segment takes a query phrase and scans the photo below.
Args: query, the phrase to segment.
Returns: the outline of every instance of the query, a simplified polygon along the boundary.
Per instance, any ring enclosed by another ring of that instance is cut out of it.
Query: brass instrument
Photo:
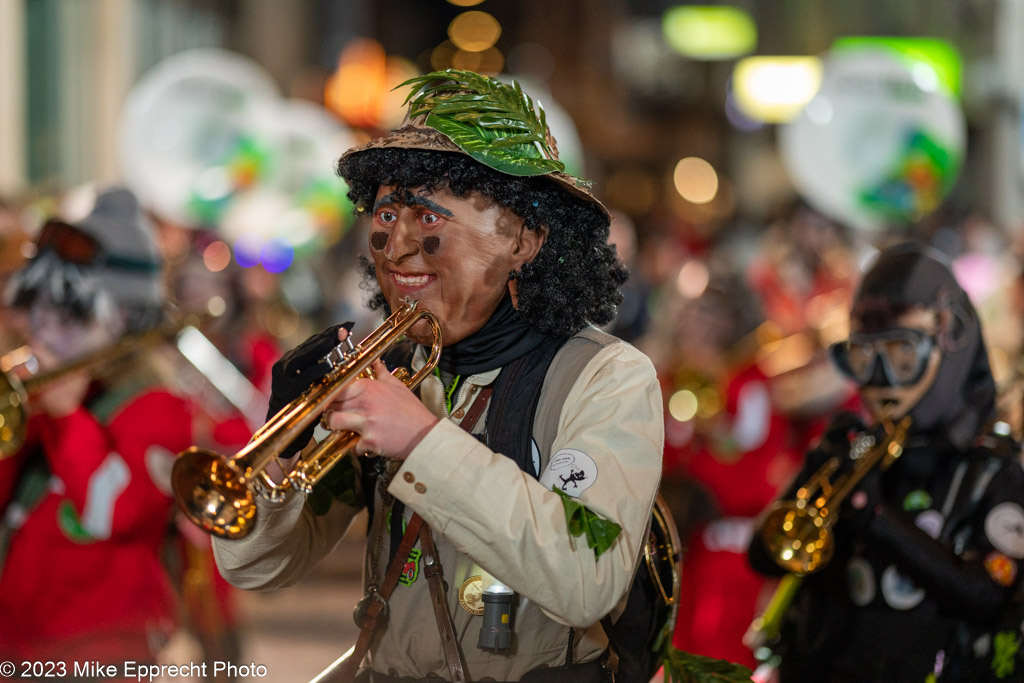
[[[195,446],[178,455],[172,473],[172,486],[176,499],[187,517],[206,532],[224,538],[241,538],[251,531],[256,513],[254,493],[277,499],[293,487],[308,493],[318,481],[352,449],[360,437],[355,432],[330,432],[310,453],[305,454],[281,482],[276,482],[266,473],[266,468],[301,432],[314,423],[348,383],[360,377],[372,376],[370,366],[404,337],[410,328],[420,320],[426,320],[431,327],[433,342],[427,363],[412,378],[403,367],[393,373],[410,388],[415,388],[435,367],[440,357],[442,341],[439,320],[427,310],[417,310],[418,301],[409,300],[360,343],[337,355],[332,368],[324,377],[274,415],[237,454],[227,457]]]
[[[23,363],[31,357],[22,347],[4,356],[0,362],[0,459],[13,455],[22,447],[26,434],[27,410],[31,396],[56,381],[74,373],[92,368],[164,342],[176,336],[187,328],[198,326],[204,317],[197,315],[186,315],[176,321],[124,337],[113,344],[54,369],[22,380],[8,370]]]
[[[832,457],[803,485],[797,490],[795,499],[776,502],[768,509],[760,530],[762,540],[775,561],[787,571],[801,575],[812,573],[824,567],[831,559],[834,549],[832,529],[841,503],[876,465],[886,469],[901,455],[911,422],[907,415],[895,426],[886,418],[881,421],[886,436],[876,444],[873,436],[865,434],[855,437],[849,457],[854,461],[853,470],[843,476],[833,485],[829,479],[842,465],[839,457]]]
[[[837,517],[839,506],[865,476],[877,466],[887,469],[901,454],[912,420],[906,415],[895,427],[887,417],[880,420],[886,435],[878,444],[870,434],[861,434],[854,439],[849,456],[854,462],[853,469],[833,485],[829,479],[840,467],[841,461],[838,456],[830,459],[797,491],[795,499],[777,502],[768,508],[760,530],[762,540],[775,561],[790,573],[781,578],[764,611],[753,620],[743,637],[743,643],[753,651],[758,659],[766,659],[770,654],[770,643],[778,637],[784,618],[806,575],[822,569],[831,560],[834,550],[832,527]]]
[[[660,600],[657,604],[657,619],[662,625],[652,649],[659,650],[664,643],[671,641],[675,630],[680,600],[681,589],[683,548],[675,521],[665,500],[659,492],[656,496],[652,510],[650,528],[647,540],[642,550],[642,557],[648,574]],[[656,667],[648,673],[652,679],[661,663],[656,657],[652,663]]]

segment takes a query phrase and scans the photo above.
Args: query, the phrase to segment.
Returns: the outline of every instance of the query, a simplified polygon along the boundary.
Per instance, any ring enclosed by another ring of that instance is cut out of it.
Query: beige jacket
[[[573,348],[570,343],[560,350],[547,374],[538,406],[538,417],[558,410],[557,432],[549,452],[540,454],[540,481],[519,470],[514,461],[487,448],[457,425],[481,388],[495,381],[497,370],[470,377],[458,393],[451,417],[441,420],[413,450],[388,487],[388,493],[406,504],[406,518],[417,511],[433,529],[448,590],[448,602],[470,681],[487,677],[508,682],[539,666],[561,666],[565,661],[570,627],[575,627],[574,661],[591,661],[607,647],[599,619],[614,609],[630,585],[660,477],[663,440],[662,398],[651,361],[629,344],[590,329],[605,342],[573,382],[562,407],[546,405],[545,398],[557,393],[548,384]],[[267,589],[292,584],[335,546],[358,511],[336,502],[324,516],[315,516],[299,494],[277,504],[259,499],[256,532],[241,540],[214,539],[215,557],[223,575],[234,585],[248,589]],[[391,598],[389,623],[376,637],[364,666],[392,675],[449,678],[425,578],[417,562],[415,579],[408,585],[399,584]],[[482,617],[470,614],[459,602],[460,588],[469,577],[488,574],[515,590],[513,649],[507,654],[494,654],[476,647]],[[569,537],[561,498],[551,490],[552,483],[577,498],[591,510],[623,527],[617,541],[596,560],[584,537]],[[438,417],[445,417],[444,391],[440,380],[431,375],[421,386],[421,399]],[[385,529],[379,547],[378,584],[386,570],[389,537]],[[371,537],[386,523],[378,494]],[[474,431],[481,432],[487,416],[483,414]]]

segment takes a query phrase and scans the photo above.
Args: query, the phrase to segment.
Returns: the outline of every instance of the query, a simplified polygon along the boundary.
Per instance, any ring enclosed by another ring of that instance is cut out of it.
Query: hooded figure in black
[[[851,453],[877,443],[909,417],[902,453],[893,463],[872,468],[832,516],[835,556],[805,576],[775,644],[782,681],[889,682],[1024,680],[1024,666],[1016,654],[1021,640],[1021,614],[1014,599],[1020,586],[1020,563],[1024,556],[1024,475],[1017,457],[1019,449],[994,422],[995,388],[976,311],[939,253],[913,245],[902,245],[884,250],[862,280],[851,311],[851,337],[831,348],[837,366],[857,383],[867,418],[846,414],[836,417],[781,500],[793,500],[799,487],[832,458],[838,459],[840,475],[853,469]],[[749,554],[754,569],[769,575],[785,574],[759,533],[754,535]]]

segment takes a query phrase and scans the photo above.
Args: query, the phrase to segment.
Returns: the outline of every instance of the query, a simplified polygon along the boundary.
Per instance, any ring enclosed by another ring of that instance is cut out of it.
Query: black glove
[[[338,343],[338,330],[343,327],[350,332],[354,323],[347,322],[329,327],[321,332],[312,336],[298,346],[284,354],[272,367],[272,389],[267,416],[268,420],[305,391],[314,383],[326,375],[330,368],[324,358]],[[312,437],[316,424],[314,423],[305,430],[280,453],[280,457],[289,458],[302,450]]]

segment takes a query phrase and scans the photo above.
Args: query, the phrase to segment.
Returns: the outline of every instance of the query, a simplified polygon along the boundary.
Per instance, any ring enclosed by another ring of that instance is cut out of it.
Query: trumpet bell
[[[814,572],[828,564],[834,551],[833,537],[827,519],[827,511],[822,511],[815,507],[801,506],[792,501],[777,503],[769,510],[761,527],[761,535],[766,547],[778,565],[790,572],[802,575]]]
[[[0,460],[13,455],[20,449],[25,440],[27,415],[26,408],[26,393],[20,381],[12,374],[0,371]]]
[[[240,474],[223,458],[214,452],[196,447],[192,447],[178,455],[172,471],[172,489],[180,507],[188,519],[208,533],[224,538],[241,538],[249,533],[256,517],[256,509],[254,496]]]
[[[280,498],[287,491],[297,489],[307,492],[335,465],[350,452],[360,435],[352,432],[334,432],[312,449],[280,483],[267,476],[266,468],[283,450],[320,417],[329,404],[337,398],[348,383],[361,377],[420,320],[425,320],[430,328],[433,340],[427,362],[413,375],[402,374],[404,384],[412,390],[437,366],[442,348],[440,321],[427,310],[417,310],[418,301],[408,300],[379,327],[361,342],[337,358],[331,355],[332,367],[324,376],[279,411],[256,433],[245,447],[233,456],[227,457],[193,447],[179,456],[174,468],[174,494],[188,518],[209,533],[226,538],[239,538],[249,534],[255,514],[254,494]]]

